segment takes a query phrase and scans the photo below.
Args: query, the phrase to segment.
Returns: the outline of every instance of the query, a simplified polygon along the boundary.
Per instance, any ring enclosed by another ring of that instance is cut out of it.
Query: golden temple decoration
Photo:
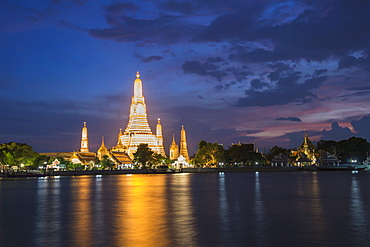
[[[163,146],[162,127],[159,119],[157,126],[157,133],[153,134],[149,125],[147,118],[145,99],[143,95],[142,88],[142,83],[139,72],[136,73],[136,78],[134,81],[134,92],[130,108],[129,120],[126,128],[123,134],[120,138],[122,143],[126,148],[127,153],[131,158],[136,151],[137,147],[141,144],[148,144],[149,148],[155,152],[165,156],[164,148]]]

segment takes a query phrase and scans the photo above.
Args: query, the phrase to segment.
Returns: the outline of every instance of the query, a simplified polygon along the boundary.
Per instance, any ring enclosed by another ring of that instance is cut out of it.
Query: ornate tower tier
[[[97,158],[98,156],[99,160],[101,160],[104,158],[102,157],[109,154],[109,152],[105,145],[104,140],[104,135],[102,138],[102,142],[100,147],[97,152]]]
[[[170,158],[171,160],[175,160],[179,157],[178,150],[179,152],[178,146],[175,141],[175,138],[173,133],[172,145],[171,143],[170,150]]]
[[[159,120],[157,126],[157,135],[153,134],[149,125],[147,118],[145,99],[143,95],[142,88],[142,83],[139,72],[136,73],[136,78],[134,82],[134,92],[131,103],[130,110],[129,121],[123,135],[120,136],[122,145],[124,146],[127,151],[127,154],[133,157],[133,153],[135,153],[139,145],[143,143],[148,145],[153,151],[161,154],[165,156],[163,144],[162,133],[162,128]]]
[[[145,99],[142,92],[142,81],[141,81],[139,72],[136,73],[136,78],[134,82],[134,95],[133,95],[131,104],[130,109],[129,121],[124,133],[125,135],[135,133],[139,133],[152,134],[152,132],[148,123],[146,109]]]
[[[88,130],[86,124],[86,122],[84,122],[84,126],[83,126],[82,130],[81,145],[80,152],[89,152],[88,143]]]
[[[180,147],[180,155],[182,155],[185,159],[188,163],[189,162],[189,158],[187,146],[186,133],[185,128],[184,130],[184,126],[182,126],[181,134]]]

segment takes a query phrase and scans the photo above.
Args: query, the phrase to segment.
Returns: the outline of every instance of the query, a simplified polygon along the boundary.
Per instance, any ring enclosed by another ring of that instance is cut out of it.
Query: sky
[[[126,129],[136,70],[140,72],[150,125],[154,133],[157,119],[162,121],[165,149],[168,154],[173,132],[178,143],[182,124],[186,130],[190,156],[196,152],[198,143],[202,140],[221,143],[226,148],[233,143],[254,143],[262,151],[275,145],[287,148],[294,148],[301,144],[305,133],[315,142],[322,140],[343,140],[353,136],[364,138],[370,141],[370,72],[370,1],[364,0],[301,0],[297,1],[257,0],[146,0],[125,1],[73,0],[1,0],[0,8],[0,143],[15,141],[30,144],[36,152],[63,152],[79,150],[83,121],[88,123],[90,150],[97,151],[104,135],[107,148],[116,145],[119,128]]]

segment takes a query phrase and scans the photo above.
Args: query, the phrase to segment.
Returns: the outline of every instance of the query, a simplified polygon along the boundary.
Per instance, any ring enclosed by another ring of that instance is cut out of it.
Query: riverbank
[[[244,172],[287,172],[307,170],[314,170],[312,169],[305,169],[297,167],[265,167],[257,166],[255,167],[234,167],[212,168],[185,168],[178,170],[172,170],[162,171],[154,169],[136,169],[114,170],[101,170],[61,171],[56,171],[50,170],[43,173],[37,172],[24,172],[6,173],[2,174],[2,178],[33,177],[62,176],[72,176],[95,175],[109,175],[132,174],[163,174],[186,173],[213,173]]]
[[[183,173],[210,173],[229,172],[289,172],[294,171],[309,170],[298,167],[268,167],[256,166],[254,167],[233,167],[213,168],[185,168],[183,169]]]

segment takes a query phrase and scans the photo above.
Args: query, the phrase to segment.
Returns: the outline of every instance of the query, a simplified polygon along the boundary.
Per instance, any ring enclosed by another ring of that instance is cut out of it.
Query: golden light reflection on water
[[[166,175],[135,175],[125,177],[125,179],[120,179],[117,186],[118,194],[118,207],[116,211],[114,226],[117,234],[115,237],[117,246],[170,246],[167,229],[166,214],[167,210],[166,203]]]
[[[180,174],[173,177],[177,179],[171,180],[170,187],[171,191],[177,197],[170,201],[170,209],[174,215],[171,217],[173,229],[172,229],[174,236],[175,246],[196,246],[197,241],[196,239],[196,235],[195,218],[193,214],[194,210],[192,203],[191,197],[190,174]]]
[[[71,223],[69,227],[71,232],[71,238],[73,246],[82,246],[87,243],[92,243],[92,233],[91,229],[92,225],[92,218],[94,217],[91,213],[92,210],[91,205],[92,196],[91,193],[91,189],[92,177],[80,177],[77,179],[72,179],[71,184],[72,189],[71,194],[72,192],[71,217]]]

